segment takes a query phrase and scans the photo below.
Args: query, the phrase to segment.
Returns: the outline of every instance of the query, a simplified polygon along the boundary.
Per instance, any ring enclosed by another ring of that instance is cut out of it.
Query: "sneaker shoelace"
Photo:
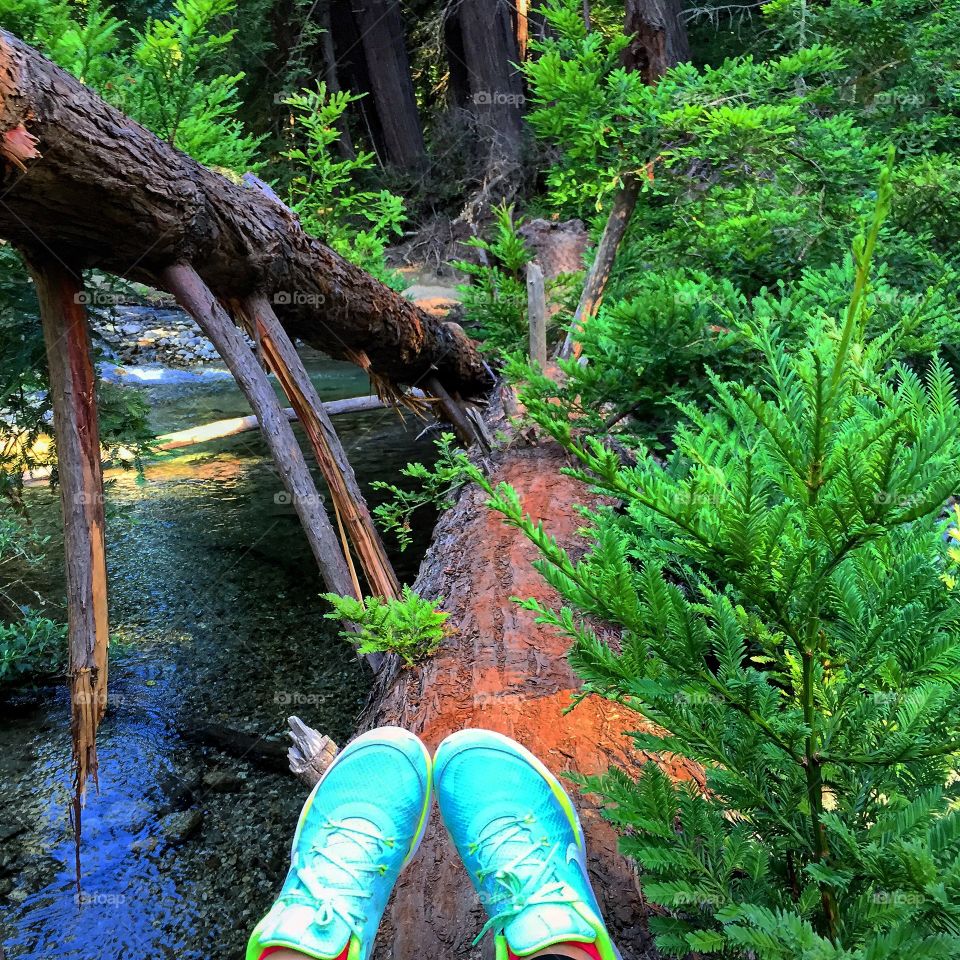
[[[536,818],[530,813],[523,817],[502,818],[492,826],[488,825],[469,847],[469,852],[485,865],[476,872],[477,882],[482,885],[492,874],[494,878],[494,896],[503,901],[499,910],[492,914],[473,943],[477,945],[491,928],[497,934],[502,934],[506,926],[528,907],[547,905],[573,905],[578,899],[574,891],[557,876],[557,863],[555,859],[560,843],[550,845],[548,837],[535,837]],[[520,844],[519,852],[506,864],[493,866],[499,851],[510,842]]]
[[[315,910],[314,923],[321,927],[329,925],[338,916],[357,938],[362,938],[362,929],[367,920],[363,903],[372,897],[369,876],[385,874],[386,866],[380,862],[381,854],[395,846],[395,839],[385,837],[378,829],[368,829],[343,822],[328,820],[323,825],[322,834],[295,866],[296,875],[307,891]],[[331,865],[338,882],[335,886],[327,877]],[[349,840],[350,844],[330,843],[338,838]],[[326,876],[318,875],[321,869]]]

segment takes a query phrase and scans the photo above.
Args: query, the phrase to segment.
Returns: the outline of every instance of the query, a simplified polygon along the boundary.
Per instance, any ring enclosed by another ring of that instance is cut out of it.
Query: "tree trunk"
[[[427,314],[305,233],[289,210],[260,191],[231,181],[178,152],[109,105],[82,84],[10,34],[0,31],[0,162],[3,203],[0,207],[0,236],[22,245],[42,244],[79,268],[96,267],[129,279],[162,286],[158,278],[173,263],[190,262],[216,297],[225,301],[260,292],[269,297],[287,331],[336,357],[361,363],[385,389],[393,382],[413,385],[427,375],[436,375],[447,389],[468,396],[483,392],[490,379],[471,341]]]
[[[567,642],[549,628],[536,626],[533,613],[520,609],[510,598],[535,596],[548,606],[560,600],[531,565],[536,553],[528,541],[485,506],[485,493],[468,486],[458,503],[441,518],[413,589],[431,600],[442,596],[453,633],[436,656],[414,669],[402,669],[392,656],[380,671],[361,725],[363,729],[393,723],[417,733],[433,751],[447,734],[468,727],[482,727],[508,734],[532,750],[558,775],[569,770],[595,775],[614,764],[635,775],[647,759],[657,760],[676,778],[699,778],[697,766],[671,758],[652,757],[634,750],[628,732],[647,727],[645,719],[626,708],[594,695],[566,714],[580,685],[566,660]],[[401,876],[377,940],[379,960],[479,960],[482,950],[471,945],[485,917],[439,818],[435,814],[420,852]],[[573,504],[598,505],[599,500],[577,481],[561,473],[567,461],[564,452],[552,442],[526,447],[519,439],[491,455],[491,483],[506,481],[516,488],[526,509],[564,546],[579,552],[581,519]],[[643,923],[645,911],[632,866],[618,853],[615,832],[601,817],[598,802],[568,785],[577,803],[586,833],[591,876],[608,924],[625,957],[654,957]],[[509,428],[501,411],[490,430]]]
[[[624,32],[632,39],[621,55],[626,69],[641,71],[646,84],[654,84],[671,67],[691,57],[685,22],[681,18],[682,0],[627,0]],[[614,202],[572,322],[559,355],[567,358],[580,352],[575,336],[597,312],[620,244],[627,229],[639,196],[640,183],[635,172],[624,174],[622,186],[614,198]],[[648,176],[653,177],[653,162],[648,165]]]
[[[523,89],[522,76],[516,65],[520,59],[512,8],[505,0],[463,0],[458,7],[459,21],[465,61],[469,74],[472,103],[482,141],[490,146],[485,165],[489,176],[503,176],[508,169],[512,174],[519,165],[523,136]]]
[[[564,359],[573,355],[579,356],[580,347],[576,340],[576,336],[597,312],[620,244],[626,231],[639,196],[640,185],[635,175],[628,174],[623,177],[623,184],[616,195],[592,264],[587,274],[585,284],[572,321],[559,355]]]
[[[303,364],[269,304],[261,297],[253,297],[243,303],[243,313],[256,329],[257,339],[269,366],[292,404],[309,439],[318,465],[329,489],[333,508],[344,527],[360,561],[371,594],[387,599],[400,597],[400,586],[343,447]]]
[[[623,54],[624,65],[629,69],[640,71],[646,83],[653,84],[671,67],[690,59],[691,55],[686,25],[681,15],[683,8],[682,0],[626,0],[625,34],[632,39]]]
[[[339,93],[342,89],[340,82],[334,45],[330,0],[320,0],[319,16],[322,32],[320,39],[324,68],[324,80],[329,94]],[[339,154],[347,160],[356,160],[356,153],[346,116],[342,114],[337,123],[337,128],[340,134],[336,146]]]
[[[424,139],[413,86],[405,40],[405,26],[397,0],[354,0],[353,10],[359,29],[371,84],[372,96],[379,120],[387,162],[405,169],[415,169],[423,166],[426,158]]]
[[[293,432],[270,382],[247,343],[226,312],[193,269],[185,265],[175,265],[162,273],[164,287],[174,293],[182,307],[190,313],[224,359],[255,413],[285,489],[300,520],[328,591],[347,596],[356,596],[346,560]]]
[[[96,732],[106,710],[108,666],[108,622],[103,489],[96,401],[96,378],[79,273],[64,266],[60,260],[34,248],[24,255],[37,289],[47,354],[63,515],[68,619],[69,672],[75,791],[72,816],[75,831],[78,885],[80,874],[79,850],[82,805],[89,777],[97,781]]]

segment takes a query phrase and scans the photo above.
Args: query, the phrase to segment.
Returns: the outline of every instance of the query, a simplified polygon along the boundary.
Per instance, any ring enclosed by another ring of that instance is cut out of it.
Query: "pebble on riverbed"
[[[113,360],[121,364],[139,365],[156,363],[172,367],[187,367],[219,361],[219,354],[190,316],[175,307],[166,307],[131,305],[116,305],[106,309],[90,309],[89,314],[92,328]]]

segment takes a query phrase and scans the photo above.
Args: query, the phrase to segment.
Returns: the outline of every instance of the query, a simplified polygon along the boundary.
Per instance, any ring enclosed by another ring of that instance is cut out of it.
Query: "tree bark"
[[[309,439],[318,465],[329,489],[333,507],[344,526],[359,559],[371,594],[387,599],[400,597],[400,586],[341,442],[298,354],[284,331],[270,305],[260,296],[243,301],[242,312],[257,330],[257,339],[269,366],[292,404]]]
[[[435,657],[413,669],[403,669],[392,656],[379,673],[360,728],[396,724],[417,733],[433,751],[447,734],[468,727],[482,727],[508,734],[532,750],[558,776],[569,770],[595,775],[614,764],[635,775],[647,759],[659,762],[675,778],[701,778],[697,766],[675,758],[646,755],[634,749],[628,732],[649,727],[643,716],[594,695],[566,714],[580,686],[566,659],[567,642],[552,630],[535,624],[533,614],[511,602],[510,597],[538,597],[545,605],[557,605],[560,600],[531,565],[536,551],[518,531],[503,524],[485,505],[485,493],[471,486],[441,519],[413,589],[425,598],[442,598],[453,633]],[[427,956],[441,960],[480,960],[482,949],[471,944],[486,918],[439,818],[434,816],[420,852],[401,876],[377,941],[378,960],[415,960]],[[582,550],[578,529],[582,521],[572,504],[598,505],[599,500],[577,481],[560,472],[567,462],[564,452],[552,442],[528,447],[518,440],[490,455],[491,483],[506,481],[516,488],[527,510],[566,548]],[[645,910],[632,865],[618,853],[615,832],[601,816],[598,801],[566,784],[577,804],[587,837],[590,873],[609,927],[625,958],[655,957],[643,924]],[[501,410],[487,425],[492,430],[509,428]]]
[[[336,357],[361,363],[382,384],[415,384],[427,375],[436,375],[446,388],[468,396],[482,393],[490,379],[472,343],[307,235],[289,210],[258,190],[235,183],[186,157],[100,99],[96,94],[9,33],[0,31],[0,189],[0,236],[22,245],[42,244],[79,268],[95,267],[129,279],[162,287],[158,277],[173,263],[190,262],[215,296],[226,301],[258,292],[268,296],[287,332]]]
[[[489,147],[486,163],[488,175],[498,176],[519,166],[523,135],[523,89],[522,76],[517,66],[520,56],[512,9],[504,0],[463,0],[457,9],[465,61],[468,71],[472,102],[482,140]]]
[[[623,54],[625,68],[641,72],[646,83],[653,84],[671,67],[690,59],[691,55],[686,25],[681,15],[683,8],[682,0],[626,0],[625,34],[632,39]]]
[[[96,402],[96,379],[79,272],[44,252],[33,249],[24,255],[36,286],[47,353],[63,515],[68,619],[69,674],[74,772],[74,796],[72,814],[76,843],[77,883],[80,876],[79,850],[82,806],[89,778],[97,782],[96,732],[106,710],[109,642],[103,487]]]
[[[226,362],[257,417],[264,438],[272,454],[284,487],[301,522],[324,581],[329,591],[346,596],[356,595],[344,555],[292,429],[266,375],[238,329],[191,266],[175,265],[162,272],[163,286],[173,293],[182,307],[190,313]]]
[[[354,0],[353,11],[357,21],[368,66],[373,101],[378,115],[387,162],[407,170],[422,167],[426,159],[425,144],[410,71],[410,64],[405,42],[406,30],[397,0]]]

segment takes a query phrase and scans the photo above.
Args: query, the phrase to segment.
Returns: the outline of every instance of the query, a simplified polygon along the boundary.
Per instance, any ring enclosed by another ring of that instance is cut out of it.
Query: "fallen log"
[[[194,718],[182,721],[178,726],[178,732],[183,739],[205,746],[209,746],[273,772],[285,772],[289,769],[288,748],[279,740],[251,733],[231,727],[221,723]]]
[[[242,417],[230,418],[216,421],[196,427],[158,436],[154,449],[166,452],[240,434],[258,429],[259,424],[255,414]],[[325,402],[323,407],[328,417],[386,408],[387,404],[375,396],[368,396]],[[283,414],[289,421],[296,422],[298,418],[296,411],[292,407],[283,409]]]
[[[158,436],[152,449],[162,452],[168,452],[257,430],[260,426],[256,414],[242,417],[223,419],[199,426]],[[324,411],[331,417],[383,409],[391,406],[375,395],[323,402]],[[22,476],[23,484],[33,485],[49,481],[52,474],[52,467],[44,466],[25,472]],[[115,459],[128,463],[136,460],[136,454],[123,446],[111,452]],[[286,419],[293,422],[299,420],[294,408],[284,408],[282,412]],[[414,399],[425,400],[426,396],[422,391],[414,389],[406,393]],[[103,456],[107,455],[105,451],[101,451]]]
[[[267,296],[288,332],[335,357],[358,362],[382,382],[412,385],[434,374],[448,391],[467,397],[483,393],[490,378],[470,339],[429,315],[304,232],[294,214],[256,185],[238,184],[190,159],[102,100],[98,95],[11,34],[0,30],[0,235],[20,247],[43,246],[80,268],[94,268],[164,289],[160,276],[170,264],[190,262],[211,291],[223,302],[256,294]]]
[[[640,753],[634,749],[628,732],[650,727],[643,717],[627,708],[593,695],[566,714],[580,686],[566,659],[566,641],[550,629],[535,624],[534,615],[511,602],[511,596],[536,597],[547,606],[560,601],[532,566],[536,551],[523,536],[486,508],[482,491],[470,485],[455,506],[442,516],[414,587],[423,597],[442,597],[454,632],[436,656],[414,669],[402,669],[394,656],[379,671],[360,729],[393,723],[415,732],[434,750],[445,736],[464,727],[482,727],[508,734],[532,750],[558,775],[571,770],[594,775],[615,764],[636,776],[644,762],[654,759],[676,779],[701,779],[699,767],[680,759]],[[435,813],[419,853],[400,878],[377,941],[376,960],[478,960],[485,953],[471,944],[486,918],[440,820]],[[550,441],[531,447],[519,441],[487,456],[493,484],[506,480],[516,488],[527,511],[576,555],[581,519],[572,506],[579,503],[595,506],[600,502],[581,483],[559,472],[567,464],[564,452]],[[608,924],[625,958],[656,957],[644,925],[645,910],[632,865],[619,854],[613,828],[601,818],[598,801],[565,784],[575,798],[587,837],[590,873]],[[295,745],[293,770],[309,785],[322,774],[335,750],[326,738],[293,725]],[[491,433],[507,426],[502,414],[487,421]]]

